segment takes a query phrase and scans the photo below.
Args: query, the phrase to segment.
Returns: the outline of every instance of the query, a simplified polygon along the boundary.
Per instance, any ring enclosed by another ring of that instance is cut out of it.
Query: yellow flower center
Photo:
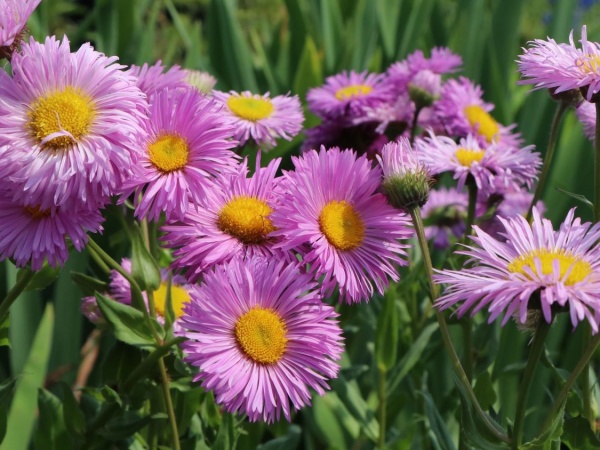
[[[476,149],[478,150],[469,149],[461,147],[456,150],[455,155],[458,161],[462,166],[469,167],[471,166],[473,162],[481,162],[485,154],[485,150]]]
[[[86,94],[77,88],[68,87],[61,91],[55,91],[46,96],[37,98],[30,106],[28,127],[34,139],[45,147],[56,150],[70,146],[88,133],[96,114],[95,106],[90,96]],[[68,134],[56,137],[44,142],[49,135],[58,132],[67,132]]]
[[[150,162],[160,171],[164,173],[168,173],[185,168],[188,162],[189,154],[189,148],[185,139],[176,134],[165,133],[158,136],[152,143],[148,145],[148,151]]]
[[[268,234],[276,229],[268,217],[272,210],[267,203],[254,197],[243,196],[239,196],[231,199],[228,203],[223,206],[218,215],[217,224],[218,228],[223,232],[235,237],[245,244],[260,244],[266,241]]]
[[[274,109],[273,103],[270,99],[262,98],[252,98],[246,97],[230,96],[227,101],[227,104],[232,113],[243,119],[255,122],[268,117],[273,113]]]
[[[475,105],[471,105],[464,108],[464,112],[471,127],[476,128],[479,134],[480,134],[486,138],[487,142],[491,142],[497,136],[500,131],[498,123],[492,118],[490,114],[480,107]]]
[[[171,284],[171,303],[173,310],[176,319],[180,318],[183,314],[184,305],[190,301],[190,297],[188,291],[180,286]],[[162,283],[154,293],[154,302],[156,313],[163,317],[165,316],[167,301],[168,287],[167,283]]]
[[[585,74],[596,73],[600,73],[600,55],[588,55],[588,58],[581,58],[577,60],[576,64],[581,70]]]
[[[51,214],[50,210],[41,210],[39,207],[35,206],[25,206],[24,208],[25,212],[31,216],[33,220],[38,220],[44,218],[49,217]]]
[[[335,97],[339,100],[346,100],[366,95],[370,93],[373,89],[372,86],[360,84],[351,85],[341,88],[336,91]]]
[[[250,358],[256,362],[263,364],[272,364],[278,362],[285,352],[287,343],[285,322],[282,319],[274,310],[255,306],[240,317],[235,326],[235,333],[236,339],[243,352]]]
[[[553,273],[553,261],[558,260],[560,268],[560,278],[561,280],[568,271],[570,273],[564,281],[565,285],[573,285],[582,281],[591,273],[592,269],[589,263],[570,253],[563,250],[557,250],[537,249],[520,256],[512,261],[507,267],[508,271],[512,273],[520,273],[529,279],[533,278],[524,270],[527,266],[535,275],[537,271],[535,263],[536,258],[540,260],[541,270],[543,275],[549,275]]]
[[[331,201],[324,206],[318,219],[321,231],[326,237],[330,244],[339,250],[352,250],[360,246],[364,240],[365,230],[365,225],[360,215],[351,204],[345,201]]]

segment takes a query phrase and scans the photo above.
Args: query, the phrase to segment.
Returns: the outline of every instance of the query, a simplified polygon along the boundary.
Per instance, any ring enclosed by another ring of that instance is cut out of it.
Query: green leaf
[[[256,450],[293,450],[297,448],[300,442],[301,434],[301,428],[296,425],[291,425],[287,434],[283,436],[276,438],[258,446]]]
[[[80,408],[78,403],[74,396],[71,387],[67,384],[61,381],[60,385],[63,393],[63,415],[66,428],[71,435],[77,437],[82,437],[85,433],[86,427],[84,415]]]
[[[483,410],[487,410],[492,407],[495,402],[497,397],[489,372],[484,371],[477,377],[474,388],[474,392],[478,401],[480,405]]]
[[[398,309],[396,306],[396,300],[397,296],[395,286],[391,286],[385,294],[383,301],[383,308],[379,315],[376,329],[375,354],[377,365],[379,370],[385,372],[389,371],[395,365],[398,351],[399,317]]]
[[[216,439],[212,447],[213,450],[229,450],[235,448],[237,439],[239,435],[239,431],[236,425],[234,416],[225,412],[222,416],[221,426],[219,428]]]
[[[143,353],[139,348],[130,346],[120,341],[116,341],[114,346],[110,350],[105,359],[102,365],[102,379],[105,384],[120,384],[126,381],[131,372],[143,361]],[[152,374],[148,374],[150,377]]]
[[[156,418],[157,419],[163,420],[164,416],[162,414],[157,417],[148,415],[142,416],[133,411],[124,411],[122,415],[115,417],[106,424],[99,433],[105,438],[109,440],[119,440],[129,438],[148,424],[152,420]]]
[[[63,418],[63,405],[58,397],[41,387],[38,391],[38,399],[37,403],[39,412],[39,417],[33,441],[36,450],[67,450],[75,448],[72,438],[68,434]]]
[[[566,195],[579,201],[590,208],[593,212],[594,207],[593,203],[589,200],[583,195],[573,193],[557,187],[554,189]]]
[[[138,284],[142,291],[153,291],[157,290],[161,283],[161,279],[160,268],[146,247],[143,240],[141,231],[138,226],[134,226],[131,234],[132,246],[132,253],[131,274],[133,278]]]
[[[2,346],[6,346],[10,347],[9,331],[10,329],[10,317],[8,314],[0,324],[0,347]]]
[[[156,343],[154,339],[152,331],[149,326],[154,326],[156,331],[160,334],[162,330],[159,324],[153,318],[150,325],[142,312],[127,305],[117,302],[106,297],[96,292],[96,297],[98,305],[116,338],[128,344],[141,347],[154,347]]]
[[[56,268],[52,267],[45,263],[41,269],[34,274],[32,279],[29,282],[23,292],[45,289],[44,288],[50,285],[58,276],[61,270],[60,268]],[[17,274],[17,280],[18,280],[30,269],[20,269]]]
[[[298,95],[301,99],[305,98],[306,94],[310,88],[321,84],[323,80],[321,61],[318,50],[311,36],[307,36],[299,61],[293,84],[293,92]]]
[[[342,35],[343,26],[341,13],[338,0],[323,0],[319,2],[320,4],[320,14],[323,37],[323,43],[325,59],[325,65],[327,73],[331,73],[335,71],[337,62],[340,58],[340,43],[343,42]]]
[[[0,384],[0,441],[1,443],[6,433],[8,410],[15,391],[16,379],[9,379]]]
[[[562,443],[568,446],[572,450],[595,450],[600,449],[600,441],[591,429],[590,424],[585,418],[581,416],[569,419],[564,422],[563,431],[561,438]]]
[[[417,339],[412,345],[397,366],[399,370],[397,373],[392,373],[389,380],[387,389],[388,395],[396,389],[405,377],[421,358],[423,353],[427,346],[431,337],[438,329],[437,323],[432,323],[425,327]]]
[[[430,439],[437,444],[436,448],[443,450],[455,450],[454,444],[446,425],[446,421],[442,417],[439,412],[435,403],[428,392],[422,391],[418,393],[425,399],[425,412],[431,431],[429,435]]]
[[[36,417],[37,394],[38,390],[43,384],[51,348],[54,319],[54,312],[52,304],[48,304],[34,338],[32,346],[21,376],[17,383],[17,387],[8,417],[7,433],[2,444],[2,449],[11,450],[27,450]]]
[[[82,292],[83,296],[93,296],[97,292],[103,292],[107,291],[108,287],[107,283],[101,281],[91,276],[78,272],[70,272],[71,280],[79,287]]]

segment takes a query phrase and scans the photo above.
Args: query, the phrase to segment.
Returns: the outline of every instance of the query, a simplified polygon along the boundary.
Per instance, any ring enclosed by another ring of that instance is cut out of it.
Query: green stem
[[[411,129],[410,139],[410,143],[413,144],[415,139],[416,131],[417,129],[418,117],[422,109],[423,108],[416,107],[415,110],[413,117],[413,123]]]
[[[541,430],[538,436],[543,436],[548,430],[552,424],[555,417],[561,410],[563,405],[566,400],[570,390],[573,385],[583,370],[588,367],[588,364],[591,358],[600,344],[600,333],[597,333],[590,342],[577,364],[564,384],[558,395],[556,397],[542,425]]]
[[[147,219],[143,219],[141,223],[141,227],[142,237],[144,244],[152,256],[152,252],[150,242],[149,232]],[[156,312],[153,293],[151,290],[147,291],[148,308],[151,316],[154,318],[156,317]]]
[[[463,244],[468,241],[468,237],[471,235],[472,229],[475,219],[477,200],[478,188],[473,179],[467,180],[468,195],[469,199],[468,204],[467,216],[465,232],[463,240]]]
[[[111,270],[97,253],[93,251],[89,251],[91,252],[87,252],[91,255],[92,258],[100,268],[106,275],[109,275]]]
[[[13,303],[15,302],[20,295],[25,289],[29,283],[33,278],[36,272],[27,269],[17,281],[13,287],[7,294],[0,305],[0,322],[4,322],[3,321]]]
[[[595,137],[594,146],[594,222],[600,222],[600,101],[595,103],[596,115]]]
[[[378,449],[385,449],[386,419],[387,398],[386,389],[386,370],[379,369],[379,381],[378,385],[379,407],[379,430]]]
[[[544,346],[546,337],[551,326],[543,317],[539,316],[537,325],[527,363],[520,386],[518,395],[516,412],[515,416],[512,440],[512,449],[518,450],[522,442],[525,416],[528,395],[532,380],[541,355],[544,350]]]
[[[568,107],[567,103],[561,101],[557,107],[552,121],[548,145],[545,153],[543,165],[533,198],[529,207],[526,217],[527,222],[531,220],[533,208],[538,201],[542,197],[550,170],[556,146],[559,127],[561,121]]]
[[[591,427],[593,427],[595,419],[593,415],[591,400],[593,394],[590,379],[590,370],[589,365],[586,365],[581,374],[581,384],[583,400],[583,410],[582,414],[589,422]],[[586,326],[584,330],[582,343],[583,343],[582,349],[584,352],[591,340],[591,326]]]
[[[463,333],[464,345],[463,366],[468,379],[472,381],[473,373],[473,368],[474,366],[473,361],[472,338],[472,321],[469,317],[465,317],[460,321]]]
[[[475,412],[490,434],[498,439],[506,443],[510,442],[508,437],[494,426],[487,415],[483,410],[480,405],[453,345],[447,324],[443,315],[437,308],[434,308],[444,345],[449,356],[455,373],[459,381],[463,386],[471,404]],[[425,236],[424,229],[419,208],[414,207],[409,210],[415,229],[419,245],[422,252],[430,290],[432,303],[435,302],[438,295],[437,285],[433,282],[433,269],[427,241]]]

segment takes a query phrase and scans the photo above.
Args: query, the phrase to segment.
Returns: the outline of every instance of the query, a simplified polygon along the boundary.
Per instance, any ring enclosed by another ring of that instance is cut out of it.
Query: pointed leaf
[[[63,415],[66,428],[70,434],[76,437],[82,437],[85,433],[86,427],[84,415],[80,408],[78,403],[74,396],[71,387],[62,381],[60,384],[63,392]]]
[[[385,294],[383,301],[383,307],[378,318],[376,339],[375,344],[375,353],[377,364],[379,370],[385,372],[389,371],[395,365],[398,351],[399,315],[398,309],[396,305],[397,294],[394,285]]]
[[[132,257],[131,274],[133,278],[138,284],[142,291],[153,291],[157,290],[161,283],[161,275],[158,265],[144,244],[140,228],[136,226],[131,234],[132,244]]]

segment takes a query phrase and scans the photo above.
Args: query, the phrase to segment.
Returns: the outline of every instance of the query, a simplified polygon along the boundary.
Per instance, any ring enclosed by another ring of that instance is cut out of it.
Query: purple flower
[[[579,104],[576,110],[576,115],[583,127],[584,133],[588,139],[593,142],[595,137],[596,117],[596,109],[595,104],[584,101]]]
[[[186,355],[185,360],[201,370],[194,380],[201,381],[203,388],[214,391],[216,402],[224,407],[227,412],[246,414],[251,422],[262,420],[269,423],[279,420],[282,414],[290,422],[292,410],[297,410],[310,403],[311,389],[322,396],[329,387],[326,381],[337,376],[341,354],[343,350],[341,330],[336,319],[337,315],[332,307],[323,303],[316,289],[316,283],[295,264],[251,258],[243,261],[237,258],[222,266],[216,266],[204,276],[203,283],[191,290],[191,302],[186,306],[181,326],[186,330],[180,333],[188,339],[181,345]]]
[[[186,81],[187,72],[176,65],[171,67],[165,71],[166,68],[159,59],[154,65],[150,66],[145,62],[141,67],[132,65],[128,71],[130,75],[134,76],[136,80],[136,84],[140,90],[150,97],[165,89],[175,90],[178,89],[184,89],[190,87]]]
[[[540,308],[546,321],[551,322],[553,312],[563,309],[569,311],[573,327],[586,318],[596,334],[600,315],[600,249],[596,244],[600,237],[600,224],[581,223],[580,219],[574,217],[574,208],[570,211],[558,231],[554,231],[549,220],[541,218],[538,211],[534,208],[532,225],[521,216],[501,220],[504,230],[505,241],[497,240],[477,227],[473,226],[476,236],[471,238],[476,243],[460,253],[469,257],[472,266],[459,271],[449,270],[439,271],[435,278],[437,283],[446,285],[445,293],[435,304],[441,311],[458,304],[457,314],[461,316],[470,310],[472,315],[486,307],[490,313],[489,323],[504,314],[502,324],[506,323],[513,314],[518,322],[525,323],[529,308]]]
[[[340,291],[340,299],[350,302],[368,301],[373,294],[373,283],[381,294],[388,283],[388,277],[398,281],[397,265],[405,265],[405,245],[399,243],[397,239],[407,239],[411,234],[407,217],[388,204],[383,194],[377,192],[381,182],[381,169],[373,168],[365,156],[357,158],[354,152],[349,150],[341,151],[337,148],[326,150],[323,146],[319,152],[312,150],[297,158],[293,158],[295,170],[286,173],[282,182],[280,204],[271,215],[275,230],[272,235],[284,238],[278,246],[285,250],[298,250],[316,278],[323,276],[322,287],[324,293],[329,296],[338,284]]]
[[[422,208],[421,212],[425,226],[425,234],[428,239],[433,239],[434,246],[439,249],[447,249],[450,245],[450,240],[451,236],[458,238],[462,237],[466,229],[465,221],[467,216],[468,198],[466,193],[453,188],[441,188],[430,191],[428,200]]]
[[[24,28],[29,17],[38,5],[41,0],[2,0],[0,3],[0,47],[7,47],[13,45],[14,41]]]

